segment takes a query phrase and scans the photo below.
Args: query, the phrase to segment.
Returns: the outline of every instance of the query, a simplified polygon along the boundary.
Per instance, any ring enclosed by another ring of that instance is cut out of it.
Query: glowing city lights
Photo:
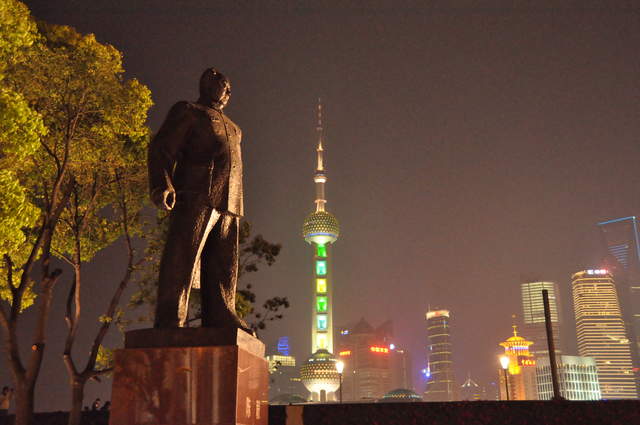
[[[321,314],[317,316],[317,329],[322,331],[326,331],[327,329],[327,315],[325,314]]]
[[[371,346],[370,349],[371,352],[380,353],[389,353],[389,348],[385,347],[375,346]]]
[[[327,312],[327,297],[325,296],[318,296],[316,302],[316,308],[317,312]]]
[[[535,359],[527,358],[518,358],[518,365],[521,366],[536,366],[536,361]]]
[[[324,260],[318,260],[316,263],[316,274],[319,276],[323,276],[327,274],[327,262]]]
[[[328,342],[326,333],[325,335],[324,333],[321,334],[317,334],[316,339],[317,345],[319,349],[327,349],[327,342]]]
[[[317,293],[321,293],[323,294],[327,292],[327,283],[326,279],[322,278],[323,279],[316,279],[316,291]]]

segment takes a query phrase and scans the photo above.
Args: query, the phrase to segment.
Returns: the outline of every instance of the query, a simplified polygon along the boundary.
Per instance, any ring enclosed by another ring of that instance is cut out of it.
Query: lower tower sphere
[[[340,377],[336,367],[336,360],[333,354],[324,349],[320,349],[313,354],[309,358],[302,366],[300,372],[302,382],[311,394],[312,401],[318,401],[323,402],[335,400],[335,392],[339,389],[340,383]]]

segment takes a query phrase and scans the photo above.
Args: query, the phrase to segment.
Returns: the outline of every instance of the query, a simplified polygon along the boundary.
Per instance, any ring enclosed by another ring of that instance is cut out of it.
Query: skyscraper
[[[537,358],[548,356],[548,344],[547,340],[543,299],[542,290],[548,290],[553,336],[556,353],[560,353],[559,336],[559,303],[557,287],[554,282],[535,281],[537,282],[527,282],[521,283],[521,295],[523,326],[522,331],[533,343],[530,350]]]
[[[330,213],[326,211],[325,186],[327,179],[324,167],[324,140],[322,120],[322,106],[319,101],[318,108],[318,124],[316,129],[318,134],[318,142],[316,150],[317,167],[314,176],[314,181],[316,188],[315,211],[306,218],[303,225],[302,234],[304,238],[313,248],[313,267],[311,317],[311,356],[301,369],[301,378],[306,387],[312,394],[312,400],[326,401],[328,395],[338,389],[339,383],[339,376],[335,367],[335,359],[333,352],[332,286],[329,259],[329,245],[336,241],[339,235],[339,225],[337,219]]]
[[[640,367],[640,247],[637,221],[635,215],[601,222],[597,224],[601,232],[602,241],[608,255],[606,262],[615,279],[617,288],[621,303],[622,316],[625,321],[627,331],[631,344],[632,361],[636,367]],[[636,373],[636,385],[640,385],[640,379]]]
[[[505,354],[509,359],[506,388],[509,387],[509,397],[507,397],[505,386],[505,376],[502,370],[499,370],[501,399],[520,400],[537,400],[536,373],[536,364],[535,357],[530,353],[529,348],[534,343],[517,334],[517,328],[514,324],[513,329],[513,335],[500,344],[505,350]]]
[[[635,379],[632,368],[630,345],[622,315],[613,276],[605,269],[579,271],[572,276],[572,287],[579,356],[593,357],[597,364],[600,387],[603,399],[622,399],[637,398]]]
[[[390,349],[390,388],[395,389],[400,388],[413,390],[412,365],[411,357],[407,349],[399,347],[392,343],[389,347]]]
[[[391,357],[393,353],[390,342],[391,334],[390,322],[386,322],[374,329],[363,317],[356,325],[342,328],[337,338],[337,355],[345,364],[343,376],[343,401],[353,401],[377,399],[383,397],[388,391],[398,388],[391,385],[392,371],[392,362]]]
[[[568,400],[600,400],[601,394],[598,379],[596,362],[593,358],[576,356],[557,355],[557,365],[560,396]],[[539,400],[551,400],[553,397],[553,388],[551,368],[548,356],[537,360],[536,365],[537,389]]]
[[[268,363],[270,377],[269,394],[269,400],[277,399],[290,400],[288,396],[292,396],[305,399],[306,392],[301,382],[300,376],[295,357],[290,355],[289,344],[289,340],[287,336],[279,338],[276,347],[275,353],[266,356]]]
[[[455,380],[452,363],[452,346],[450,338],[450,314],[449,310],[439,309],[441,310],[431,310],[426,313],[428,340],[428,368],[432,377],[428,380],[424,398],[427,401],[452,401],[457,399]]]

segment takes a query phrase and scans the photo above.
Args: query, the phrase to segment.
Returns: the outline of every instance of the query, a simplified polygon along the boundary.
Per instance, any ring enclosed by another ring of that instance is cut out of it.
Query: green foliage
[[[113,350],[106,347],[100,345],[98,349],[98,353],[96,359],[96,364],[97,370],[103,370],[112,369],[114,364]]]
[[[0,226],[0,255],[9,254],[14,263],[14,280],[20,278],[20,271],[31,247],[29,238],[41,223],[47,208],[55,200],[51,199],[55,180],[63,175],[62,187],[71,192],[53,236],[52,246],[54,254],[74,264],[90,261],[95,254],[117,240],[123,233],[123,206],[127,206],[127,224],[130,235],[140,234],[140,213],[146,199],[146,150],[149,132],[145,124],[148,110],[152,103],[149,89],[135,79],[124,80],[121,53],[111,45],[99,43],[92,34],[82,35],[70,27],[38,23],[39,34],[25,6],[13,0],[4,0],[0,5],[0,15],[12,19],[2,19],[0,30],[0,58],[12,57],[5,67],[0,89]],[[8,293],[6,264],[1,264],[0,293],[6,300]]]
[[[36,26],[27,7],[22,3],[15,0],[2,0],[0,3],[0,74],[2,74],[5,68],[9,65],[22,59],[23,51],[31,46],[37,38]]]
[[[12,282],[15,287],[22,277],[21,266],[28,256],[29,251],[27,241],[30,229],[34,228],[41,212],[30,197],[20,178],[21,174],[28,170],[33,166],[28,159],[38,149],[41,138],[46,135],[47,130],[39,113],[30,108],[24,97],[8,85],[4,78],[8,67],[18,64],[25,59],[25,53],[38,38],[35,25],[26,6],[14,0],[3,0],[0,4],[0,255],[9,257],[13,264],[10,271],[6,261],[0,262],[0,298],[9,301],[11,293],[9,289],[8,272],[12,272]],[[33,282],[30,281],[21,304],[22,309],[32,306],[35,296],[32,290]]]

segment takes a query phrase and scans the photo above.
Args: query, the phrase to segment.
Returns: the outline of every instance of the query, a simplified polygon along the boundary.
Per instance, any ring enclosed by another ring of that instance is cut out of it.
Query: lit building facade
[[[393,367],[395,345],[390,342],[392,329],[389,321],[374,329],[364,318],[353,326],[342,328],[337,338],[337,357],[344,362],[345,368],[343,374],[343,401],[375,400],[381,398],[388,392],[397,388],[406,388],[402,386],[395,386],[392,380],[394,376]],[[397,359],[401,359],[404,353],[398,353]]]
[[[297,366],[295,357],[291,356],[289,348],[288,337],[281,337],[278,341],[276,354],[266,355],[270,377],[269,394],[269,399],[272,400],[286,395],[303,397],[306,395],[306,391],[301,381],[299,370]]]
[[[614,276],[627,332],[631,345],[632,360],[636,369],[640,367],[640,246],[637,220],[635,216],[631,216],[606,221],[598,223],[604,247],[608,255],[606,261],[608,269]],[[640,389],[640,376],[636,372],[636,387]]]
[[[601,393],[603,399],[633,399],[637,398],[635,379],[632,368],[631,350],[620,306],[613,276],[605,269],[577,271],[572,277],[572,288],[577,335],[578,349],[580,356],[591,357],[595,359],[597,366]]]
[[[428,368],[430,375],[425,392],[423,397],[425,401],[453,401],[457,399],[457,391],[453,369],[452,350],[452,346],[450,336],[450,311],[442,309],[428,311],[426,314],[428,341]]]
[[[335,367],[335,358],[333,354],[332,281],[331,282],[329,245],[336,241],[339,235],[339,225],[337,219],[330,213],[326,211],[325,186],[327,179],[324,167],[324,141],[322,121],[322,106],[319,102],[318,109],[318,142],[316,152],[317,163],[314,179],[316,190],[315,211],[306,218],[303,225],[302,234],[306,242],[313,246],[313,268],[311,318],[311,356],[301,369],[301,377],[313,400],[324,401],[335,398],[333,394],[339,387],[339,376]]]
[[[500,399],[504,400],[508,399],[513,400],[537,400],[536,365],[535,357],[531,353],[528,348],[534,343],[518,335],[516,326],[514,324],[513,329],[513,335],[500,344],[505,350],[504,355],[509,358],[509,362],[507,374],[507,382],[505,386],[505,375],[502,369],[499,370],[500,382]],[[507,398],[506,387],[508,387],[509,394]]]
[[[544,307],[542,290],[547,289],[549,296],[549,302],[554,344],[555,346],[556,354],[560,354],[560,323],[559,302],[557,286],[554,282],[549,282],[540,281],[536,282],[527,282],[521,283],[521,295],[523,326],[522,331],[533,343],[529,350],[538,359],[548,355],[548,344],[547,340]]]
[[[587,357],[558,355],[556,362],[557,366],[560,396],[568,400],[601,400],[601,395],[595,359]],[[551,400],[553,397],[553,387],[551,369],[549,357],[544,357],[537,360],[536,371],[538,400]]]

